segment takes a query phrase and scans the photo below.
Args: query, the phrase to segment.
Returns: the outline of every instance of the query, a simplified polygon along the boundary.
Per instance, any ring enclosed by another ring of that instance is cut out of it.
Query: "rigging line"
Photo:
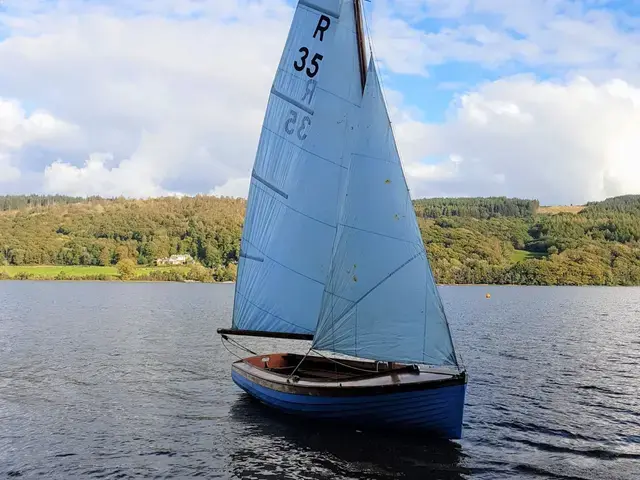
[[[224,338],[232,344],[237,347],[253,355],[258,355],[257,353],[242,345],[237,341],[235,339],[231,339],[229,338],[225,335],[223,335]]]
[[[231,354],[240,360],[244,361],[244,359],[228,348],[224,341],[224,336],[221,335],[220,338],[221,338],[221,342],[224,348]]]
[[[455,355],[460,357],[460,365],[458,366],[461,366],[463,370],[466,370],[466,366],[463,359],[462,354],[457,351],[455,351]]]
[[[377,54],[376,56],[375,49],[373,43],[373,38],[367,17],[363,10],[363,15],[365,28],[367,32],[367,38],[369,46],[371,52],[372,62],[374,70],[377,74],[376,60]],[[386,97],[384,89],[384,83],[380,75],[376,75],[378,76],[378,80],[381,85],[381,93],[383,98],[383,102],[387,111],[387,117],[389,117],[388,112],[388,102],[386,101]],[[389,123],[391,124],[390,118]]]
[[[230,343],[232,343],[230,339],[225,335],[221,335],[221,341],[226,350],[237,358],[245,363],[250,364],[246,359],[241,357],[229,349],[224,342],[225,339]],[[254,355],[259,355],[236,342],[236,346]],[[285,370],[291,367],[268,367],[268,370]]]
[[[365,28],[367,32],[368,42],[371,53],[373,68],[381,88],[380,89],[385,110],[394,143],[394,147],[398,156],[402,174],[408,191],[410,191],[406,179],[406,177],[402,163],[402,159],[399,153],[396,141],[395,142],[396,136],[394,130],[394,126],[390,119],[387,99],[386,99],[384,82],[380,75],[377,74],[378,70],[377,70],[375,58],[377,57],[373,42],[373,38],[366,14],[363,14]]]
[[[312,350],[312,347],[310,347],[308,351],[301,360],[292,372],[287,379],[287,382],[291,379],[302,364],[304,361],[309,355]]]

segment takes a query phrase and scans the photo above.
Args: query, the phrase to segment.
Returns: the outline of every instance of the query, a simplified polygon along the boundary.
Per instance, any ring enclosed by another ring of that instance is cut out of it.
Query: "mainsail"
[[[368,71],[355,148],[350,164],[346,189],[329,278],[326,287],[312,348],[376,360],[441,365],[458,365],[446,317],[428,261],[405,179],[377,73],[372,58]]]
[[[269,98],[252,174],[242,238],[232,324],[233,329],[265,332],[314,333],[329,270],[338,217],[339,199],[343,196],[351,148],[349,143],[362,93],[353,0],[299,0]]]

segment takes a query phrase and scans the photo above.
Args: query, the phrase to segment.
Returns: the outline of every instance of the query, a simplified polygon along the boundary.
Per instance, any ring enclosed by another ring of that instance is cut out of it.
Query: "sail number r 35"
[[[301,58],[295,60],[293,65],[296,71],[300,72],[306,69],[306,75],[311,79],[318,74],[320,67],[320,63],[324,58],[322,54],[315,53],[307,66],[307,61],[311,51],[306,47],[301,47],[298,51],[302,54]],[[285,132],[289,135],[296,133],[299,140],[304,141],[307,137],[306,129],[311,125],[311,121],[310,117],[305,115],[299,120],[299,113],[292,109],[290,111],[284,126]],[[331,24],[331,19],[325,15],[321,15],[315,29],[313,36],[314,39],[318,38],[320,42],[324,42],[324,36]],[[309,80],[307,84],[307,90],[303,98],[303,102],[308,97],[308,102],[311,103],[317,82],[315,80]]]
[[[325,15],[321,15],[315,29],[313,35],[313,39],[319,38],[320,43],[324,41],[324,36],[331,24],[331,19]],[[306,68],[306,73],[309,78],[312,78],[316,76],[319,70],[323,55],[315,53],[311,59],[310,66]],[[303,56],[298,60],[294,61],[294,68],[299,72],[303,71],[307,65],[307,62],[310,52],[308,48],[303,46],[298,50]]]

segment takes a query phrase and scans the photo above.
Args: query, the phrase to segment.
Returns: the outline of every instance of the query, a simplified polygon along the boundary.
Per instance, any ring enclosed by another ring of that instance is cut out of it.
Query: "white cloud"
[[[20,157],[16,154],[23,148],[34,145],[43,146],[60,146],[67,142],[72,141],[77,131],[77,127],[56,118],[44,111],[36,111],[28,116],[18,101],[7,100],[0,97],[0,184],[18,181],[21,175],[19,165]]]
[[[287,0],[153,0],[100,2],[23,0],[7,3],[10,12],[0,17],[0,65],[11,65],[0,76],[0,96],[21,101],[0,101],[0,183],[24,186],[25,169],[37,176],[44,192],[138,196],[207,192],[217,195],[245,196],[266,100],[293,12]],[[590,7],[586,2],[524,0],[379,0],[365,6],[374,10],[372,23],[376,53],[384,66],[385,83],[397,90],[386,92],[413,196],[495,194],[536,197],[546,202],[580,202],[614,194],[640,191],[638,93],[633,84],[640,85],[640,35],[631,27],[637,19]],[[425,124],[417,105],[421,87],[399,92],[404,74],[428,76],[432,67],[451,61],[465,62],[491,69],[494,78],[502,65],[523,72],[539,69],[555,79],[577,71],[584,79],[540,82],[529,76],[510,77],[473,87],[464,77],[433,81],[443,88],[459,88],[461,79],[468,93],[460,98],[443,124]],[[41,109],[27,114],[27,105]]]
[[[151,197],[174,194],[178,192],[168,192],[161,188],[155,181],[153,172],[145,171],[145,162],[138,162],[134,159],[121,160],[117,167],[109,168],[106,164],[114,160],[112,154],[93,153],[81,168],[59,160],[44,168],[44,187],[46,192],[53,193],[63,192],[70,195],[79,196],[86,196],[99,195],[109,197],[116,197],[121,195],[127,197]]]
[[[292,9],[280,0],[249,4],[236,0],[227,2],[136,3],[134,11],[146,14],[132,16],[108,7],[91,7],[85,3],[71,2],[72,11],[63,10],[64,4],[43,14],[4,19],[11,29],[10,37],[0,43],[0,65],[12,65],[9,74],[0,76],[0,92],[44,106],[82,126],[82,136],[71,153],[59,151],[59,162],[50,165],[45,174],[46,191],[111,194],[119,190],[128,195],[149,195],[170,191],[206,191],[224,184],[229,179],[249,175],[269,88],[291,19]],[[166,13],[184,14],[198,12],[196,18],[177,20],[166,17]],[[109,152],[108,158],[98,153],[91,156],[91,152]]]
[[[18,179],[19,179],[21,174],[19,169],[11,164],[11,158],[5,153],[0,153],[0,184],[5,183],[16,181]]]
[[[245,198],[247,197],[249,189],[250,179],[249,177],[245,177],[241,178],[233,178],[229,180],[219,187],[217,187],[210,192],[211,195],[218,196],[240,197]]]
[[[499,194],[540,199],[550,202],[578,203],[626,193],[640,193],[640,89],[618,80],[597,84],[583,78],[565,82],[537,82],[532,76],[518,76],[482,85],[475,91],[462,96],[451,110],[448,120],[440,125],[408,120],[397,122],[395,126],[414,196],[433,196],[449,194],[484,195]],[[425,158],[437,159],[428,164],[422,163]]]
[[[560,72],[588,73],[598,75],[615,70],[640,81],[640,67],[636,61],[640,56],[640,35],[637,28],[638,20],[619,10],[605,10],[591,2],[567,0],[542,1],[538,0],[458,0],[450,2],[439,0],[409,0],[399,1],[380,0],[376,5],[371,21],[378,54],[383,64],[395,73],[428,75],[431,66],[444,65],[451,61],[479,64],[492,70],[517,64],[525,68],[543,69],[554,74]],[[443,23],[424,27],[425,20],[442,19]]]

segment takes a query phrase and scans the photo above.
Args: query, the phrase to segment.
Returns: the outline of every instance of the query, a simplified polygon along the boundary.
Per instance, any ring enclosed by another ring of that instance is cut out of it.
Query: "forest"
[[[441,284],[599,285],[640,285],[640,195],[628,195],[585,204],[582,209],[554,208],[552,215],[535,200],[499,197],[418,199],[414,201],[415,211],[436,280]],[[156,259],[176,254],[190,254],[196,261],[187,274],[154,272],[148,274],[149,279],[234,280],[246,202],[242,199],[208,196],[155,198],[146,200],[87,198],[30,195],[0,197],[0,263],[12,268],[29,265],[122,266],[125,261],[141,268],[155,264]]]

